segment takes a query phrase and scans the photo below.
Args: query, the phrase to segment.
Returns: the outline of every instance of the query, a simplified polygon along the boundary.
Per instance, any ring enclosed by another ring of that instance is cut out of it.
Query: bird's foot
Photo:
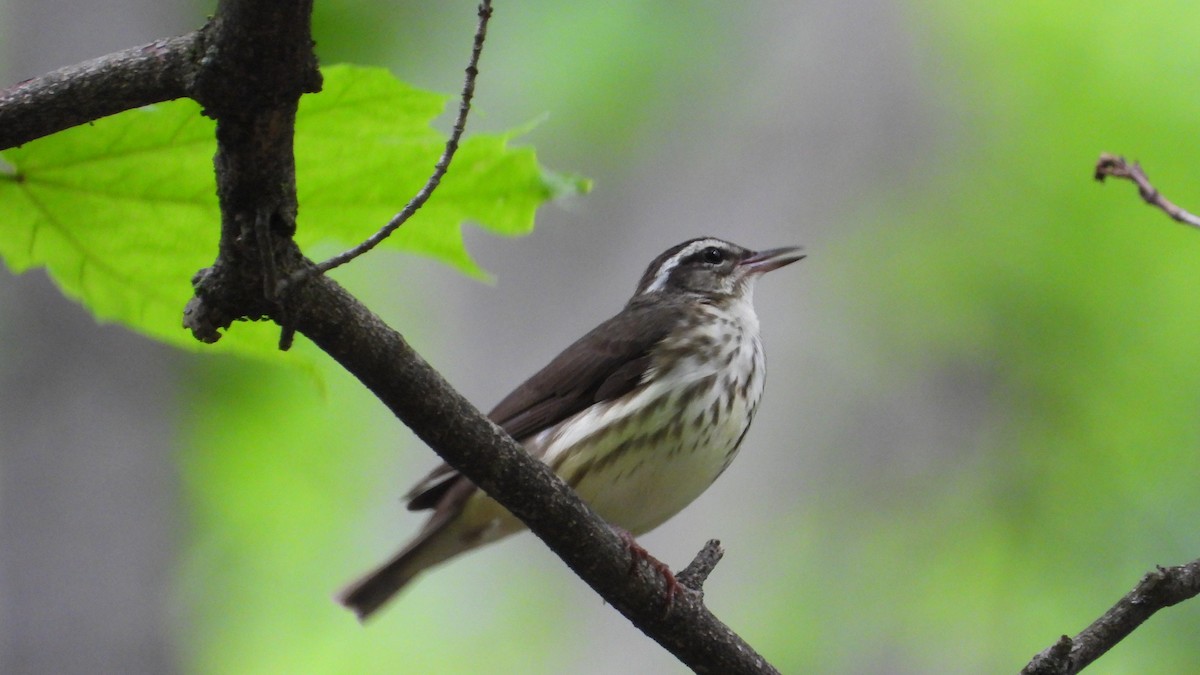
[[[618,534],[630,552],[631,559],[629,571],[630,576],[636,571],[639,562],[644,562],[660,574],[666,586],[664,615],[669,613],[673,605],[674,600],[677,594],[685,589],[678,581],[669,566],[656,558],[643,547],[637,543],[632,534],[623,529],[614,527],[614,531]]]

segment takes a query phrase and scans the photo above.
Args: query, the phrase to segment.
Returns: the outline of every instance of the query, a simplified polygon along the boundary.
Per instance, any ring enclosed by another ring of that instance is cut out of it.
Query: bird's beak
[[[800,247],[781,247],[757,252],[739,262],[739,266],[751,274],[762,274],[779,268],[800,260],[804,258]]]

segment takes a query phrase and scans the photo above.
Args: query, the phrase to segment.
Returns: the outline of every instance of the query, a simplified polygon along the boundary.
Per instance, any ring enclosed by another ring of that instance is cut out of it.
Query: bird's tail
[[[381,566],[348,586],[337,595],[337,600],[343,605],[355,612],[360,621],[364,621],[398,593],[421,572],[475,546],[465,543],[451,531],[455,528],[443,526],[428,528],[393,557]]]

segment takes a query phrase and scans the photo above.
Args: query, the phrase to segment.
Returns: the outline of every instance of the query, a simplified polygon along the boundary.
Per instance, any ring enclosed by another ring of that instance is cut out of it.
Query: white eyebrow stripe
[[[676,256],[667,261],[659,270],[653,281],[642,293],[652,293],[662,290],[673,269],[678,266],[680,257]]]
[[[694,242],[690,245],[682,249],[669,259],[661,266],[653,280],[644,290],[642,294],[653,293],[663,289],[671,273],[683,259],[709,246],[722,246],[726,243],[717,239],[703,239]]]

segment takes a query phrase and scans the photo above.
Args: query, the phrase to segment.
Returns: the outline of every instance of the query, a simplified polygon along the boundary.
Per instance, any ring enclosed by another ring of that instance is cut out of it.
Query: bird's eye
[[[715,247],[707,247],[702,252],[702,260],[706,263],[715,265],[724,262],[726,258],[726,254],[722,249]]]

